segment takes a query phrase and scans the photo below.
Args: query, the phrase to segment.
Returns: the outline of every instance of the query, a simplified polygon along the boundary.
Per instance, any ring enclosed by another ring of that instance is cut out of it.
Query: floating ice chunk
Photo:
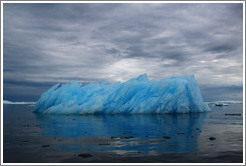
[[[37,103],[35,102],[14,102],[6,100],[3,100],[3,104],[28,104],[33,105]]]
[[[229,106],[231,104],[243,104],[243,101],[216,101],[212,102],[207,102],[207,104],[215,106]]]
[[[13,102],[5,100],[3,100],[3,104],[13,104]]]
[[[229,106],[229,104],[223,103],[214,103],[215,106]]]
[[[195,80],[194,76],[184,76],[172,77],[158,81],[148,81],[147,75],[143,74],[136,78],[134,78],[122,83],[118,82],[112,84],[104,83],[93,83],[83,86],[79,82],[74,82],[66,84],[57,84],[52,87],[42,95],[36,104],[35,112],[39,112],[51,114],[79,114],[102,113],[121,113],[125,114],[142,113],[155,113],[159,114],[164,113],[178,113],[201,112],[211,111],[206,103],[204,103],[199,89]]]

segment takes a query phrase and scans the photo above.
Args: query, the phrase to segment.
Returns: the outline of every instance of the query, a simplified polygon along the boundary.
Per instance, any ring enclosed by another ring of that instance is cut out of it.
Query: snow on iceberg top
[[[203,100],[199,88],[195,80],[194,76],[184,76],[172,77],[158,81],[148,81],[147,75],[143,74],[136,78],[134,78],[122,83],[118,82],[110,84],[106,83],[92,83],[84,86],[80,83],[76,82],[65,84],[56,84],[44,93],[41,96],[36,105],[35,112],[39,112],[51,114],[79,114],[110,113],[121,113],[125,114],[142,113],[151,113],[155,114],[170,113],[178,113],[201,112],[211,111],[207,104]]]

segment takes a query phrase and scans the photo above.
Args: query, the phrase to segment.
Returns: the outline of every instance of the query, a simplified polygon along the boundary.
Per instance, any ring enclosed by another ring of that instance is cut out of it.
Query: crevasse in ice
[[[64,84],[57,84],[50,88],[49,90],[42,94],[36,105],[35,112],[40,112],[50,114],[76,114],[117,113],[129,114],[138,113],[151,113],[155,114],[170,113],[178,113],[201,112],[211,111],[206,103],[204,103],[198,86],[195,80],[194,76],[180,76],[167,78],[160,81],[148,81],[147,75],[143,74],[136,78],[134,78],[122,83],[118,82],[110,84],[106,83],[92,83],[83,86],[81,83],[75,82]]]

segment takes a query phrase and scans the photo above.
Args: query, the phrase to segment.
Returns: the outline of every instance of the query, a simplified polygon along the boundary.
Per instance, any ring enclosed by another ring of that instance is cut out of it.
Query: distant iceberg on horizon
[[[30,105],[28,104],[33,105],[37,103],[35,102],[14,102],[6,100],[3,100],[3,104],[26,104]]]
[[[194,77],[195,76],[180,76],[167,78],[160,81],[148,81],[147,75],[143,74],[136,78],[134,78],[122,83],[118,82],[110,84],[108,83],[93,83],[83,86],[81,83],[75,82],[64,84],[56,84],[44,93],[41,96],[36,105],[34,112],[50,114],[115,114],[119,113],[124,114],[147,114],[179,113],[202,112],[211,111],[207,104],[204,102],[198,86]]]

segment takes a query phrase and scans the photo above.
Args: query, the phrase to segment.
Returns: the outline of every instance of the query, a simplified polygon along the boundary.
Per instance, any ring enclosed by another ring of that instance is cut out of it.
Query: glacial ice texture
[[[51,114],[109,114],[121,113],[124,114],[147,113],[155,114],[172,113],[206,112],[211,110],[203,100],[199,88],[195,80],[194,76],[184,76],[172,77],[158,81],[148,81],[148,75],[144,74],[136,78],[134,78],[122,83],[118,82],[110,84],[106,83],[92,83],[84,86],[80,83],[76,82],[65,84],[57,84],[50,88],[49,90],[42,94],[36,105],[35,112]]]

